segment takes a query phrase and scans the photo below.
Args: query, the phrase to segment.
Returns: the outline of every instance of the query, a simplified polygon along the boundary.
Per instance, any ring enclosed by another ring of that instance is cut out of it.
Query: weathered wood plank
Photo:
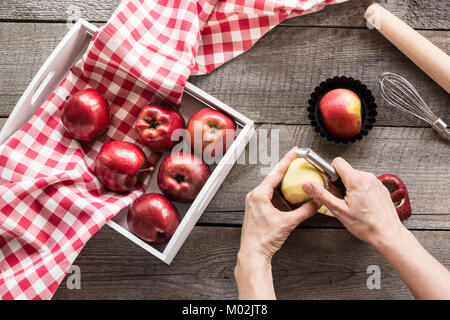
[[[64,22],[77,10],[82,18],[92,21],[107,21],[121,0],[106,1],[96,0],[37,0],[22,2],[18,2],[14,0],[5,0],[0,3],[0,20],[18,20],[31,21],[35,20],[46,21],[57,21]],[[377,2],[381,3],[389,10],[415,28],[426,29],[450,29],[449,19],[450,7],[447,1],[424,0],[420,1],[408,0],[399,0],[393,1],[382,0]],[[319,13],[302,16],[288,20],[283,24],[302,26],[328,26],[351,27],[365,27],[365,22],[363,18],[363,13],[373,0],[354,0],[342,4],[330,6]]]
[[[308,124],[306,106],[309,95],[317,84],[324,79],[337,75],[353,76],[362,80],[372,89],[380,107],[377,125],[400,126],[424,126],[423,122],[386,107],[381,99],[375,77],[385,70],[399,73],[412,80],[432,109],[443,118],[450,119],[450,96],[389,43],[378,33],[373,30],[288,27],[279,27],[272,31],[262,39],[248,52],[231,61],[209,75],[190,78],[191,82],[258,122],[267,123],[285,123]],[[66,24],[0,23],[0,35],[2,42],[0,65],[0,116],[8,116],[12,109],[35,74],[50,53],[67,31]],[[446,51],[450,52],[449,31],[425,31],[424,34]]]
[[[406,227],[411,230],[435,230],[450,231],[450,214],[413,214],[412,216],[403,222]],[[216,225],[241,226],[244,218],[245,212],[241,211],[208,211],[204,212],[199,221],[199,225]],[[300,225],[299,228],[328,228],[343,229],[343,226],[337,219],[319,214],[316,215],[307,220]]]
[[[450,152],[449,143],[436,135],[432,129],[426,128],[409,128],[377,127],[368,134],[363,140],[351,145],[338,145],[330,143],[318,136],[310,126],[280,125],[263,125],[258,128],[263,137],[271,130],[271,135],[275,136],[277,131],[280,138],[280,157],[292,147],[296,146],[310,147],[330,161],[336,156],[340,156],[346,159],[357,169],[372,172],[378,175],[385,173],[391,173],[396,174],[403,179],[409,191],[413,213],[418,214],[448,214],[450,206],[449,192],[450,188]],[[263,157],[264,153],[260,153],[257,161],[252,157],[253,164],[236,164],[233,168],[210,204],[208,211],[244,211],[244,198],[247,193],[261,182],[270,167],[270,160],[265,163]]]
[[[8,23],[0,23],[0,37],[1,41],[0,56],[0,117],[7,117],[10,113],[33,78],[54,49],[70,29],[64,24]]]
[[[90,21],[106,22],[110,17],[121,0],[112,0],[108,1],[94,0],[47,0],[41,1],[39,0],[25,1],[18,2],[14,0],[3,0],[0,5],[0,19],[4,20],[43,21],[55,21],[64,22],[70,19],[74,16],[78,16]]]
[[[240,228],[196,227],[171,265],[167,266],[111,229],[105,227],[89,242],[74,263],[81,268],[81,290],[68,290],[64,279],[54,298],[60,299],[236,299],[236,290],[233,271],[239,246]],[[286,244],[274,259],[273,266],[275,287],[279,299],[405,299],[412,298],[407,288],[382,257],[371,247],[355,238],[345,230],[307,229],[294,230]],[[450,248],[446,245],[449,233],[440,231],[416,231],[414,233],[421,243],[439,260],[446,266],[450,268]],[[366,270],[369,265],[378,265],[382,271],[381,290],[370,290],[366,288],[367,275]]]
[[[398,0],[394,1],[388,0],[375,1],[371,0],[355,0],[334,6],[330,6],[318,13],[294,18],[285,21],[284,25],[303,26],[325,26],[348,27],[366,27],[366,22],[363,16],[368,6],[374,2],[380,3],[383,6],[415,29],[450,29],[450,23],[448,18],[450,14],[450,4],[445,1],[423,0],[419,1],[411,0]]]

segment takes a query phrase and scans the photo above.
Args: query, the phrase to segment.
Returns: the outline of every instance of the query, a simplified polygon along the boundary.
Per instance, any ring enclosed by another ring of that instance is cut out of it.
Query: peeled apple
[[[281,183],[281,192],[286,201],[293,205],[299,204],[311,200],[312,198],[302,190],[302,185],[307,182],[314,182],[324,187],[325,187],[325,181],[320,171],[303,158],[296,158],[291,163]],[[329,209],[323,206],[317,212],[330,216],[334,216]]]
[[[311,197],[302,190],[302,185],[307,182],[313,182],[317,183],[325,188],[325,182],[323,177],[320,171],[303,158],[295,158],[291,163],[288,168],[284,177],[281,184],[281,191],[284,197],[289,203],[293,204],[297,204],[311,200]]]

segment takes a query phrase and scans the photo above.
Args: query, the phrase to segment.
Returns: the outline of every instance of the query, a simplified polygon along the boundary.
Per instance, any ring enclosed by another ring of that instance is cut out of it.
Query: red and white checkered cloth
[[[124,0],[104,27],[94,37],[85,55],[70,71],[64,80],[33,117],[0,148],[0,299],[50,299],[86,241],[112,217],[143,193],[143,188],[121,195],[106,191],[94,175],[93,162],[102,144],[110,140],[126,140],[140,144],[133,129],[134,121],[141,108],[151,101],[165,99],[177,105],[180,101],[184,86],[190,75],[207,73],[250,48],[259,38],[286,18],[317,11],[329,4],[344,0],[229,0],[225,1],[209,0]],[[112,124],[107,134],[92,143],[81,144],[68,136],[60,122],[60,113],[66,96],[86,88],[93,88],[102,93],[111,106]],[[158,161],[159,154],[152,154],[152,161]]]

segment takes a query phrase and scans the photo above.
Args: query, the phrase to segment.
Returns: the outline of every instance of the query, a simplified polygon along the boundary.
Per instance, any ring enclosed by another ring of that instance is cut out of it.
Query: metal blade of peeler
[[[294,151],[298,156],[303,158],[306,160],[324,174],[330,181],[341,193],[344,197],[346,194],[346,189],[341,179],[332,165],[325,160],[311,149],[309,148],[298,148]]]

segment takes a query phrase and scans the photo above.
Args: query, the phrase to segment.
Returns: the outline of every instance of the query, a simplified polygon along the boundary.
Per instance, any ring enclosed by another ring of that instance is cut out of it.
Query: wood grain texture
[[[0,20],[18,20],[31,21],[35,20],[46,21],[56,21],[65,22],[71,14],[71,8],[77,8],[81,16],[87,20],[103,22],[107,21],[121,0],[114,0],[107,1],[97,0],[33,0],[29,1],[3,0],[0,4]],[[419,1],[413,0],[383,0],[377,1],[414,28],[425,29],[450,29],[449,19],[450,7],[448,1],[423,0]],[[322,12],[294,18],[284,21],[285,25],[306,26],[364,27],[366,27],[363,14],[373,0],[353,0],[346,3],[326,7]]]
[[[237,294],[233,273],[239,244],[240,228],[206,227],[196,227],[171,265],[167,266],[108,227],[105,227],[98,232],[85,247],[74,263],[81,268],[81,290],[68,290],[64,280],[55,295],[54,299],[235,299]],[[293,232],[286,244],[275,257],[273,263],[274,281],[278,298],[287,299],[405,299],[412,298],[408,290],[388,264],[374,249],[350,235],[346,230],[300,229]],[[449,233],[440,231],[417,231],[413,233],[425,247],[446,266],[450,267],[450,248],[446,244]],[[369,265],[378,265],[382,271],[381,290],[367,290],[366,283],[368,275],[366,271]]]
[[[330,143],[318,136],[310,126],[284,125],[263,125],[258,128],[258,136],[263,137],[270,133],[269,137],[278,135],[280,139],[279,155],[280,159],[292,146],[310,147],[323,157],[330,161],[337,156],[341,156],[357,169],[372,172],[378,175],[385,173],[392,173],[398,175],[405,183],[409,191],[413,213],[418,214],[449,214],[450,200],[448,195],[450,188],[450,144],[437,136],[431,128],[411,128],[377,127],[370,132],[363,140],[351,145],[338,145]],[[244,211],[244,196],[260,183],[271,167],[270,160],[266,161],[263,156],[266,152],[259,152],[259,158],[247,158],[246,164],[236,164],[231,171],[210,204],[208,211]]]
[[[413,214],[410,218],[406,219],[403,223],[409,230],[423,230],[450,231],[450,214]],[[207,210],[200,218],[198,225],[205,226],[216,225],[237,226],[241,226],[244,218],[245,212],[243,211],[211,211]],[[321,228],[344,229],[343,225],[335,218],[326,216],[321,214],[316,214],[316,215],[307,220],[300,225],[299,228]]]
[[[441,29],[450,30],[450,23],[448,18],[450,14],[450,3],[447,1],[423,0],[380,0],[376,1],[370,0],[352,0],[341,4],[327,7],[320,12],[313,14],[293,18],[285,21],[283,25],[302,26],[324,26],[347,27],[366,27],[366,22],[362,16],[370,4],[374,2],[380,3],[381,5],[415,29]]]
[[[0,37],[1,41],[0,54],[0,116],[7,117],[11,112],[25,90],[42,65],[69,30],[69,28],[64,24],[16,23],[0,23]]]
[[[121,0],[109,0],[107,1],[97,0],[33,0],[29,1],[3,0],[0,4],[0,19],[4,20],[41,21],[51,21],[66,22],[71,16],[78,15],[83,18],[90,21],[106,22],[110,17]]]
[[[191,82],[256,121],[262,123],[280,123],[303,124],[309,123],[306,112],[307,101],[315,86],[327,78],[339,75],[351,76],[360,79],[372,89],[379,106],[377,125],[398,126],[425,126],[424,122],[386,106],[380,96],[376,79],[377,75],[384,71],[396,72],[410,79],[418,89],[433,111],[445,119],[450,119],[450,96],[380,35],[375,31],[370,30],[348,29],[288,27],[280,27],[274,29],[259,41],[252,49],[223,66],[209,75],[189,78]],[[0,116],[7,117],[12,109],[39,68],[68,30],[65,24],[29,23],[0,23],[0,34],[2,45],[0,56]],[[450,52],[450,31],[423,31],[424,35],[447,52]]]

